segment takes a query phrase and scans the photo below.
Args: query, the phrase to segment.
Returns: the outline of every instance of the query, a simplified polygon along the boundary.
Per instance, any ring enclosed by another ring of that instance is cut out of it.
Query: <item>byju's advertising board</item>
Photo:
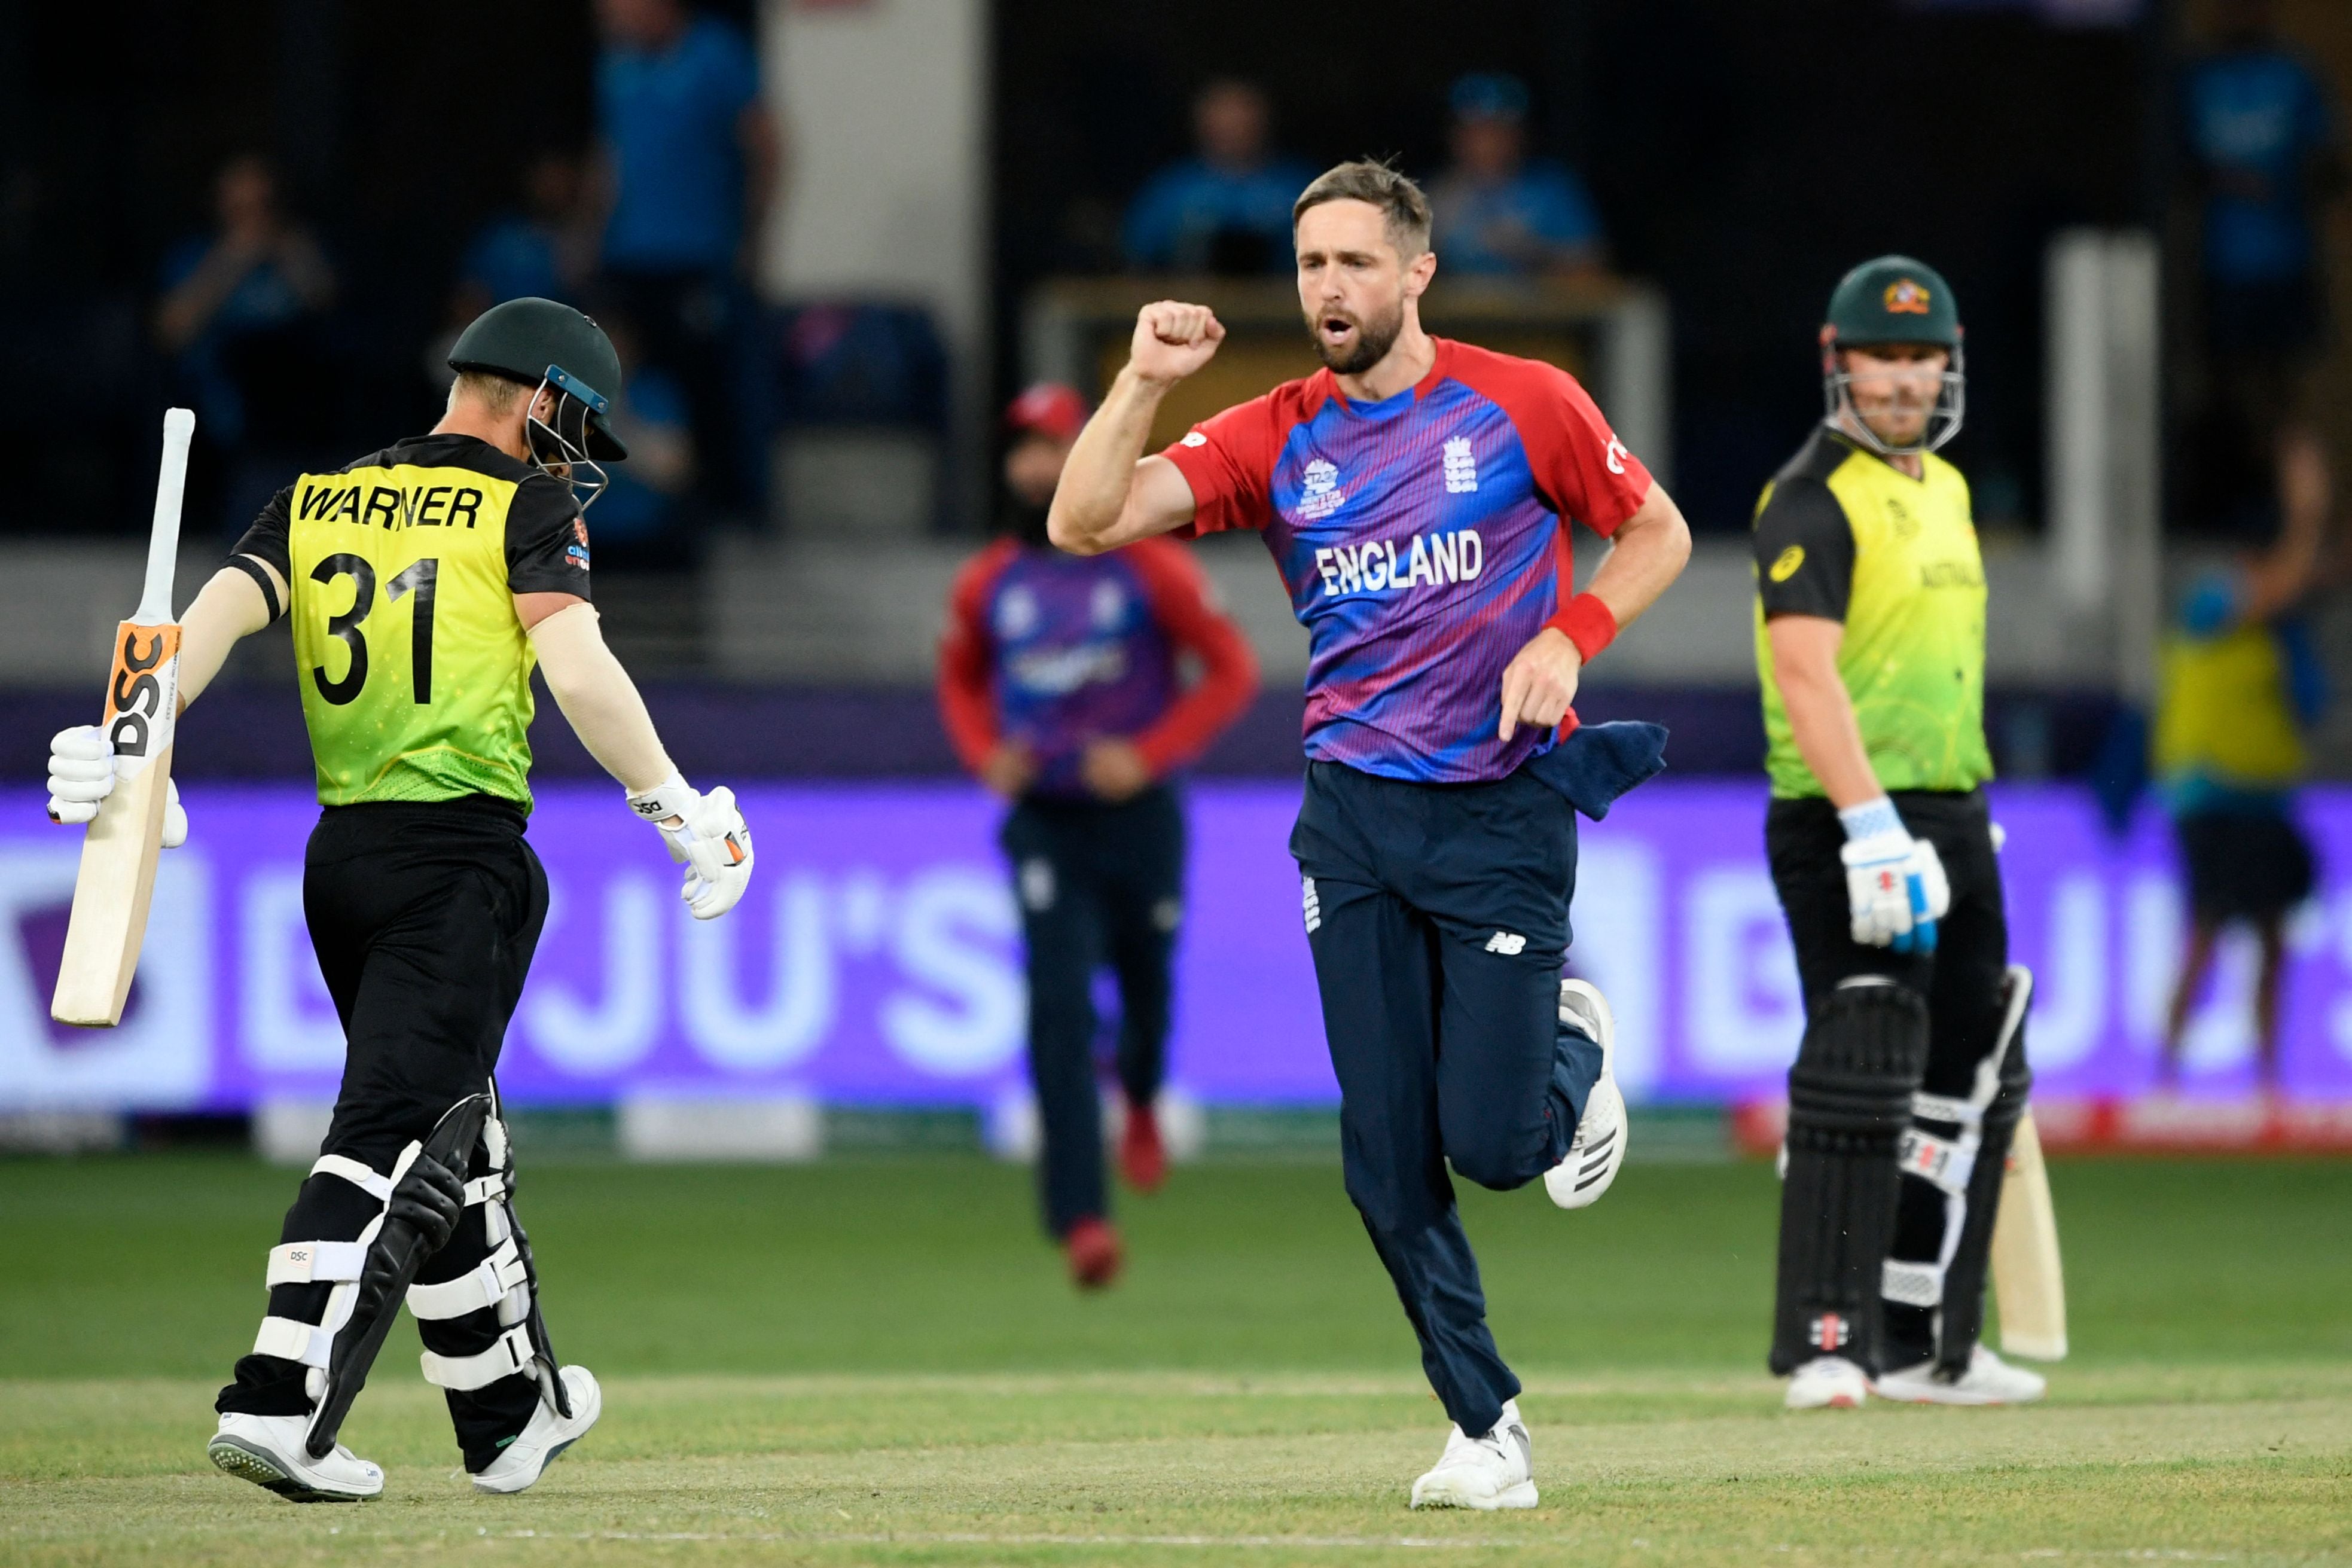
[[[713,923],[688,919],[659,837],[628,817],[614,791],[557,785],[542,795],[529,834],[551,878],[551,912],[499,1071],[516,1103],[591,1103],[629,1096],[807,1097],[833,1104],[989,1107],[1021,1086],[1024,1001],[1015,910],[994,836],[999,808],[964,787],[879,785],[749,788],[742,801],[758,839],[758,873],[739,910]],[[140,976],[123,1025],[110,1032],[65,1029],[47,1018],[80,836],[47,824],[37,791],[0,791],[0,1109],[238,1110],[269,1098],[328,1099],[343,1045],[302,923],[301,854],[318,809],[301,788],[194,785],[184,792],[194,827],[188,845],[163,856]],[[1733,1101],[1777,1093],[1802,1028],[1795,973],[1762,856],[1760,787],[1666,778],[1638,791],[1582,836],[1572,964],[1609,994],[1621,1024],[1619,1072],[1643,1100]],[[1998,791],[2013,952],[2040,975],[2029,1039],[2044,1097],[2131,1095],[2150,1086],[2185,919],[2168,831],[2152,812],[2119,840],[2105,834],[2086,795],[2053,786]],[[1313,1105],[1335,1100],[1300,917],[1300,880],[1284,848],[1297,794],[1278,784],[1202,784],[1189,792],[1192,842],[1171,1078],[1207,1104]],[[2309,1100],[2352,1100],[2352,793],[2317,792],[2305,810],[2326,869],[2321,893],[2294,923],[2284,1033],[2288,1087]],[[2234,938],[2188,1035],[2190,1091],[2235,1094],[2250,1082],[2252,942]]]

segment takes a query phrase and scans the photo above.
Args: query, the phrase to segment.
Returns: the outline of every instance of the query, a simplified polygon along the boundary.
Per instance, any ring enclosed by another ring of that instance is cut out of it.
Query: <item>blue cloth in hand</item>
[[[1615,799],[1664,771],[1668,731],[1662,725],[1640,721],[1613,721],[1581,725],[1563,740],[1526,764],[1538,779],[1565,797],[1577,810],[1594,821],[1603,820]]]

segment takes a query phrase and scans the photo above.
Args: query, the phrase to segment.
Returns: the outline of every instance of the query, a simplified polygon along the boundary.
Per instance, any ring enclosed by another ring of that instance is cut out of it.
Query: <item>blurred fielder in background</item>
[[[1965,479],[1935,452],[1958,433],[1964,415],[1965,369],[1958,307],[1941,274],[1907,257],[1885,256],[1854,268],[1836,287],[1821,335],[1825,420],[1765,489],[1754,521],[1757,649],[1769,742],[1768,858],[1795,947],[1809,1022],[1791,1073],[1771,1370],[1790,1376],[1789,1407],[1859,1406],[1873,1388],[1887,1397],[1970,1405],[2039,1398],[2045,1384],[1979,1343],[1991,1239],[2008,1149],[2031,1083],[2022,1035],[2031,973],[2010,963],[1995,831],[1980,785],[1993,773],[1982,724],[1986,589]]]
[[[2220,933],[2233,921],[2252,924],[2261,947],[2252,1003],[2257,1073],[2265,1089],[2279,1084],[2279,1023],[2287,915],[2315,891],[2316,870],[2311,845],[2294,817],[2294,795],[2308,766],[2304,731],[2319,719],[2326,699],[2325,676],[2301,609],[2318,575],[2331,489],[2326,458],[2314,436],[2296,428],[2278,441],[2274,541],[2192,584],[2163,652],[2155,760],[2186,872],[2190,919],[2184,957],[2169,1006],[2161,1069],[2166,1083],[2178,1082],[2189,1016],[2210,973]]]
[[[953,584],[938,690],[945,725],[966,766],[1012,806],[1001,831],[1024,921],[1029,1000],[1029,1058],[1042,1124],[1041,1187],[1046,1229],[1065,1247],[1074,1281],[1088,1289],[1110,1284],[1122,1264],[1119,1240],[1108,1216],[1094,1051],[1098,1025],[1092,984],[1106,962],[1118,979],[1121,1006],[1116,1069],[1126,1104],[1119,1160],[1129,1184],[1149,1194],[1165,1178],[1166,1152],[1156,1110],[1170,1023],[1172,956],[1181,916],[1186,824],[1172,772],[1196,757],[1250,701],[1257,683],[1255,656],[1188,554],[1167,542],[1144,541],[1114,555],[1079,560],[1046,542],[1046,512],[1087,410],[1071,387],[1040,383],[1007,409],[1003,536],[965,565]],[[1199,658],[1201,677],[1187,689],[1178,666],[1185,654]]]
[[[1153,458],[1142,452],[1162,397],[1212,358],[1224,330],[1206,307],[1161,301],[1141,310],[1127,363],[1072,452],[1050,516],[1055,542],[1089,555],[1169,532],[1260,531],[1310,636],[1305,798],[1292,841],[1341,1109],[1346,1183],[1421,1342],[1424,1369],[1454,1426],[1440,1464],[1413,1486],[1412,1505],[1528,1508],[1538,1500],[1519,1388],[1489,1333],[1479,1278],[1445,1168],[1499,1190],[1542,1177],[1560,1207],[1584,1207],[1608,1189],[1625,1149],[1623,1104],[1611,1072],[1612,1021],[1599,992],[1562,977],[1578,836],[1570,795],[1596,816],[1610,795],[1659,766],[1664,732],[1644,725],[1646,759],[1617,759],[1606,736],[1559,746],[1582,666],[1675,579],[1690,549],[1685,522],[1571,376],[1551,366],[1428,336],[1417,307],[1435,271],[1427,201],[1411,180],[1377,163],[1330,169],[1297,198],[1293,227],[1300,303],[1324,370],[1214,416]],[[1586,593],[1571,596],[1567,525],[1577,518],[1616,544]]]
[[[221,1418],[208,1452],[218,1468],[297,1501],[369,1499],[383,1491],[383,1471],[337,1442],[338,1431],[404,1300],[420,1326],[425,1378],[444,1389],[467,1470],[480,1491],[520,1492],[598,1419],[602,1391],[585,1367],[558,1366],[542,1318],[534,1259],[513,1207],[513,1163],[491,1076],[547,913],[547,879],[526,839],[534,664],[587,749],[625,786],[633,812],[659,829],[688,870],[682,891],[697,919],[724,914],[742,895],[751,867],[751,839],[730,791],[694,792],[666,755],[635,686],[604,645],[591,599],[585,506],[625,449],[604,425],[620,367],[604,332],[570,306],[527,298],[493,308],[458,337],[447,412],[432,432],[281,489],[183,617],[182,705],[202,694],[237,641],[288,614],[322,807],[304,860],[305,918],[348,1044],[342,1084],[322,1149],[268,1256],[268,1315],[215,1404]],[[50,816],[86,823],[115,782],[106,731],[85,726],[53,740]]]

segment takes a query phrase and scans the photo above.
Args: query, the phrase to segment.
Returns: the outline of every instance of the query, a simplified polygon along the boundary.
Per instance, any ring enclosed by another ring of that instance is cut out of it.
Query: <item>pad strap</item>
[[[1912,1097],[1912,1113],[1922,1120],[1948,1122],[1972,1129],[1981,1126],[1982,1108],[1969,1100],[1916,1091]]]
[[[333,1331],[277,1316],[264,1318],[254,1343],[252,1354],[275,1357],[322,1369],[327,1365],[334,1336]]]
[[[479,1205],[504,1197],[509,1189],[506,1174],[500,1171],[466,1182],[464,1203],[468,1206]]]
[[[362,1163],[342,1155],[325,1154],[319,1157],[311,1168],[310,1174],[334,1175],[362,1188],[381,1204],[388,1202],[394,1179],[379,1173]]]
[[[269,1251],[266,1285],[271,1289],[283,1284],[353,1281],[360,1278],[366,1252],[366,1245],[356,1241],[343,1242],[312,1241],[281,1244]]]
[[[534,1359],[530,1339],[524,1327],[518,1325],[504,1331],[488,1350],[472,1356],[445,1357],[426,1350],[421,1356],[422,1373],[427,1382],[448,1390],[476,1391],[509,1375],[529,1371]]]
[[[1941,1265],[1888,1258],[1884,1260],[1882,1270],[1882,1293],[1886,1300],[1915,1307],[1934,1308],[1942,1302],[1945,1269]]]
[[[465,1275],[448,1282],[411,1285],[406,1299],[411,1312],[420,1320],[452,1319],[499,1304],[511,1289],[525,1283],[529,1275],[511,1236],[492,1255]]]
[[[1978,1148],[1975,1139],[1948,1140],[1914,1127],[1904,1130],[1897,1145],[1897,1166],[1906,1174],[1921,1179],[1948,1194],[1966,1194]]]

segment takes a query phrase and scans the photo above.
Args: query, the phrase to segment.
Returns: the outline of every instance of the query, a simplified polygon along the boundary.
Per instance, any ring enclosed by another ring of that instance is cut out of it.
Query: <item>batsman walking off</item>
[[[1298,297],[1324,370],[1215,416],[1155,457],[1142,450],[1163,396],[1213,356],[1224,331],[1206,307],[1162,301],[1140,312],[1129,362],[1073,449],[1048,520],[1055,543],[1090,555],[1164,533],[1261,532],[1309,635],[1304,802],[1291,841],[1341,1104],[1346,1184],[1420,1340],[1425,1372],[1454,1426],[1441,1461],[1412,1488],[1413,1506],[1534,1507],[1537,1496],[1517,1381],[1498,1352],[1446,1169],[1496,1190],[1542,1178],[1560,1207],[1583,1207],[1606,1192],[1624,1152],[1625,1114],[1611,1070],[1613,1024],[1598,991],[1562,977],[1578,841],[1570,798],[1597,816],[1612,795],[1659,767],[1664,731],[1642,725],[1577,733],[1571,706],[1581,667],[1674,580],[1690,549],[1685,521],[1571,377],[1554,367],[1428,336],[1417,309],[1435,270],[1426,199],[1409,179],[1377,163],[1338,165],[1308,185],[1293,208]],[[1570,595],[1569,521],[1576,518],[1615,544],[1584,595]]]
[[[322,806],[304,861],[305,917],[347,1040],[346,1067],[329,1132],[268,1257],[268,1315],[220,1397],[210,1456],[220,1468],[297,1501],[369,1499],[383,1491],[383,1473],[336,1437],[404,1300],[419,1323],[425,1379],[443,1389],[467,1471],[483,1492],[520,1492],[598,1419],[602,1391],[585,1367],[559,1365],[542,1316],[535,1260],[514,1208],[514,1162],[491,1075],[548,910],[547,879],[526,839],[534,664],[589,752],[625,785],[629,809],[665,835],[696,919],[719,916],[741,897],[752,866],[751,838],[729,789],[697,794],[667,758],[635,686],[604,645],[590,596],[590,553],[583,510],[604,480],[599,462],[627,456],[604,422],[621,369],[604,331],[569,306],[525,298],[486,312],[455,343],[448,411],[433,431],[281,489],[183,617],[183,700],[194,700],[238,640],[288,614]],[[53,742],[51,816],[85,822],[113,784],[102,731],[76,729]]]
[[[1986,590],[1967,483],[1936,451],[1960,429],[1965,391],[1962,329],[1948,284],[1918,260],[1890,255],[1858,266],[1836,286],[1821,334],[1825,420],[1765,489],[1754,520],[1757,649],[1769,742],[1768,858],[1794,944],[1809,1021],[1791,1075],[1771,1364],[1791,1409],[1859,1406],[1870,1393],[1916,1402],[1981,1405],[2040,1398],[2045,1380],[2006,1363],[1979,1342],[1990,1254],[2007,1155],[2032,1082],[2022,1035],[2032,976],[2009,961],[1997,837],[1980,785],[1993,773],[1982,724]]]

